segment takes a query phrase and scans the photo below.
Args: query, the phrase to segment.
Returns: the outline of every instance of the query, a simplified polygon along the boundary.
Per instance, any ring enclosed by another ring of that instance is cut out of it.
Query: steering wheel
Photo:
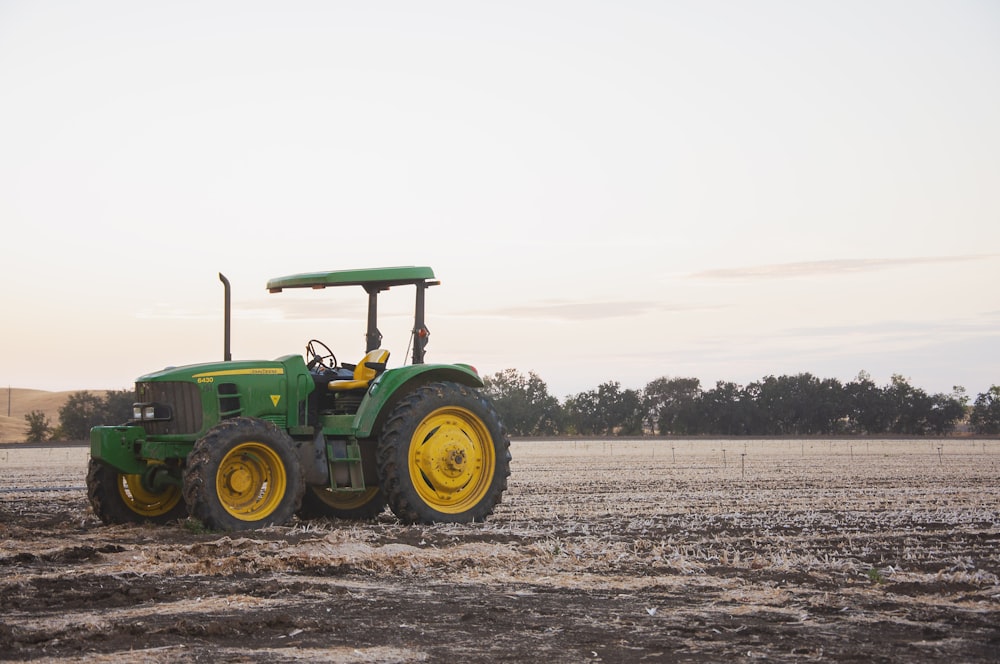
[[[321,368],[328,370],[333,370],[338,364],[337,359],[333,352],[323,342],[313,339],[308,342],[306,346],[307,368],[310,370]]]

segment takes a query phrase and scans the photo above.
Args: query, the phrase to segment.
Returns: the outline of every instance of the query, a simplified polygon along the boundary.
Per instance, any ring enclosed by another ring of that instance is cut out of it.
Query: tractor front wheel
[[[88,497],[94,512],[104,524],[143,523],[163,523],[184,518],[187,513],[180,486],[169,484],[161,488],[147,487],[146,478],[139,474],[123,474],[111,466],[92,458],[89,463],[86,481]]]
[[[452,382],[439,382],[422,386],[399,402],[390,413],[381,432],[377,453],[381,486],[392,510],[404,523],[468,522],[484,520],[501,501],[510,471],[509,440],[500,420],[489,401],[472,388]]]
[[[251,418],[234,418],[220,423],[194,444],[184,476],[184,497],[191,515],[211,530],[244,530],[288,522],[299,507],[304,488],[300,466],[291,438],[270,422]]]

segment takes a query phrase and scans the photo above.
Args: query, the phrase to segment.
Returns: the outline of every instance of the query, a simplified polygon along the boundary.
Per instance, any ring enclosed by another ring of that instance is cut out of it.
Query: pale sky
[[[1000,3],[990,1],[586,2],[181,2],[0,0],[0,220],[2,224],[0,384],[48,390],[129,389],[137,376],[172,365],[218,360],[222,355],[222,291],[218,271],[234,283],[233,353],[236,359],[268,359],[301,351],[310,337],[324,340],[346,362],[364,354],[363,293],[359,288],[267,294],[267,278],[302,272],[394,265],[430,265],[443,284],[428,292],[429,362],[470,362],[486,375],[509,367],[538,373],[559,399],[613,380],[635,389],[662,375],[748,383],[770,374],[810,373],[850,381],[863,369],[882,385],[896,372],[933,394],[962,384],[972,396],[1000,380]],[[382,328],[392,367],[405,361],[412,291],[403,288],[384,299]]]

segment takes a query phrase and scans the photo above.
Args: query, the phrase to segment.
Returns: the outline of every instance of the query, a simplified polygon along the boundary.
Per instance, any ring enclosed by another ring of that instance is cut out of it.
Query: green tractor
[[[357,364],[340,363],[326,344],[314,339],[307,342],[304,355],[286,355],[270,361],[232,361],[230,350],[230,284],[220,273],[225,289],[225,341],[223,362],[169,368],[137,378],[132,420],[122,426],[98,426],[91,430],[91,456],[87,477],[88,497],[95,513],[104,523],[165,522],[191,515],[213,530],[243,530],[287,522],[296,514],[303,518],[332,517],[360,520],[376,518],[387,505],[403,523],[479,522],[492,513],[506,488],[511,456],[507,434],[493,406],[480,391],[483,382],[472,365],[423,363],[429,333],[424,318],[426,289],[439,283],[429,267],[394,267],[301,274],[271,279],[266,286],[273,293],[292,288],[363,287],[368,299],[366,354]],[[415,286],[416,300],[411,364],[389,369],[377,324],[378,293],[399,286]]]

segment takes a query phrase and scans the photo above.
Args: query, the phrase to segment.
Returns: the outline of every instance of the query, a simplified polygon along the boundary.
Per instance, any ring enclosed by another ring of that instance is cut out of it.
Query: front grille
[[[201,430],[203,423],[203,412],[199,389],[195,383],[183,382],[149,382],[151,383],[136,383],[136,393],[138,402],[154,402],[167,404],[172,408],[173,416],[169,421],[144,422],[143,425],[148,435],[194,434]]]

